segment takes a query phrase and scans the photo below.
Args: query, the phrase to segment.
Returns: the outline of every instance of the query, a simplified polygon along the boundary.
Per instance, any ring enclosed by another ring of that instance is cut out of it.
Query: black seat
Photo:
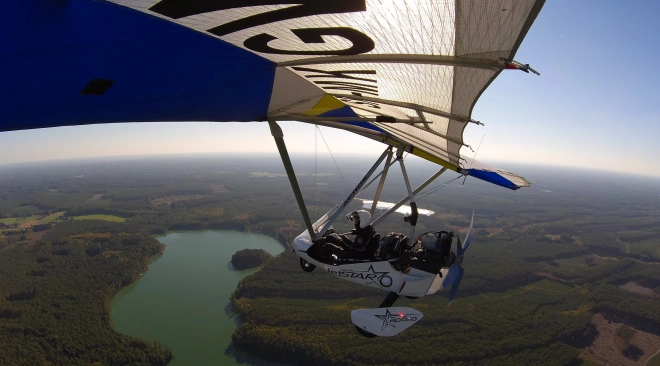
[[[367,258],[373,258],[375,255],[379,247],[381,236],[380,234],[376,234],[371,237],[371,238],[365,250],[366,254],[365,252]]]

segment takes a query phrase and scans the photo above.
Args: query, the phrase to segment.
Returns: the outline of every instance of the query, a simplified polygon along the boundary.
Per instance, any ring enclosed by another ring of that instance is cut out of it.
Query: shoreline
[[[112,303],[117,296],[125,289],[133,285],[147,272],[152,261],[158,257],[163,255],[166,248],[166,245],[159,241],[160,246],[161,250],[157,253],[147,259],[146,268],[140,272],[140,274],[128,284],[119,288],[119,289],[111,298],[105,305],[107,309],[109,315],[108,320],[109,318],[110,325],[113,330],[118,333],[123,334],[115,329],[114,323],[112,315]]]
[[[113,311],[113,307],[115,303],[121,296],[122,292],[136,284],[139,279],[148,272],[153,261],[161,257],[168,246],[159,239],[174,234],[198,233],[209,232],[216,232],[240,234],[255,234],[269,240],[273,240],[278,244],[272,249],[274,257],[286,252],[290,248],[279,239],[274,235],[269,235],[259,232],[245,230],[225,229],[198,229],[196,230],[169,230],[161,234],[152,235],[159,243],[160,251],[147,259],[145,265],[138,275],[133,278],[130,283],[120,288],[107,300],[105,305],[109,315],[108,317],[112,330],[124,336],[134,337],[150,343],[159,342],[172,352],[172,345],[160,341],[150,340],[119,331],[116,327]],[[233,295],[239,287],[241,282],[244,278],[261,270],[266,262],[261,265],[244,270],[249,272],[242,276],[235,286],[231,286],[228,293],[227,303],[225,307],[225,317],[230,320],[232,324],[228,346],[233,350],[232,354],[234,359],[241,360],[252,358],[259,358],[259,355],[246,352],[237,352],[233,339],[233,335],[244,321],[243,315],[235,307],[232,300]],[[238,251],[249,248],[242,246],[237,249],[235,243],[232,248]],[[211,242],[212,246],[218,246],[216,242]],[[243,272],[243,270],[235,270],[239,272]],[[261,361],[268,362],[268,360],[260,360]],[[230,258],[232,253],[228,253]],[[227,263],[231,265],[231,260]]]
[[[153,260],[154,260],[158,257],[163,255],[166,248],[165,244],[158,240],[159,237],[163,237],[173,233],[182,233],[194,231],[234,231],[242,233],[254,234],[266,236],[278,242],[283,248],[283,252],[290,249],[287,245],[281,242],[277,238],[260,232],[244,231],[233,229],[198,229],[194,230],[169,230],[162,234],[156,234],[151,236],[158,241],[161,248],[160,252],[148,258],[145,268],[141,271],[139,276],[126,285],[121,287],[112,297],[109,302],[105,305],[107,308],[111,327],[114,331],[119,332],[115,329],[112,314],[112,307],[111,305],[115,298],[125,289],[136,283],[148,270]],[[257,267],[252,267],[258,271],[266,264],[264,263]],[[231,293],[233,294],[238,287]],[[231,297],[230,302],[231,304]]]

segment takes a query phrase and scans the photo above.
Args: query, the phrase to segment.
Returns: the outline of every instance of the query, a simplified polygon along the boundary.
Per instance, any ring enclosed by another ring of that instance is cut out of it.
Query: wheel
[[[374,338],[378,336],[374,334],[366,331],[360,328],[356,325],[355,326],[355,327],[358,333],[363,336],[367,338]]]
[[[315,265],[307,261],[302,258],[300,258],[300,264],[302,269],[306,272],[313,272],[316,267]]]
[[[406,296],[406,298],[413,300],[417,299],[419,297],[411,296]]]

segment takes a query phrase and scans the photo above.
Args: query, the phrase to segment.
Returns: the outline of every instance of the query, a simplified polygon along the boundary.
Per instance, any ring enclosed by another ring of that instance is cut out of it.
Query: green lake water
[[[171,348],[175,357],[169,365],[239,365],[237,361],[231,354],[231,336],[236,327],[229,299],[240,279],[256,271],[256,269],[235,271],[230,263],[231,257],[236,251],[243,249],[263,249],[276,256],[285,249],[277,241],[267,236],[233,231],[191,231],[170,233],[157,239],[167,246],[164,253],[154,258],[145,274],[137,281],[120,292],[112,301],[112,316],[115,328],[119,332],[151,341],[157,341]]]

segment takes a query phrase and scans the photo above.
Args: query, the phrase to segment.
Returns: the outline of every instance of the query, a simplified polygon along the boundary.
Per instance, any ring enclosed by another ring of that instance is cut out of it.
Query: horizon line
[[[0,169],[7,167],[25,165],[44,163],[84,161],[99,159],[111,159],[116,160],[136,158],[151,158],[171,156],[191,156],[214,155],[242,155],[246,156],[257,155],[267,155],[275,157],[279,157],[278,151],[268,152],[223,151],[221,152],[161,153],[147,154],[105,155],[70,158],[60,158],[4,163],[0,162]],[[590,171],[656,178],[660,178],[660,175],[645,174],[638,172],[632,172],[599,168],[567,165],[563,165],[548,163],[534,163],[523,161],[483,159],[484,162],[502,163],[506,164],[523,165],[530,167],[547,167],[589,170]],[[290,156],[310,155],[314,155],[314,152],[300,151],[289,152]],[[355,153],[340,152],[333,155],[343,156],[349,155],[355,156]],[[368,154],[358,155],[366,160],[370,155]],[[435,164],[421,158],[417,158],[430,164]]]

